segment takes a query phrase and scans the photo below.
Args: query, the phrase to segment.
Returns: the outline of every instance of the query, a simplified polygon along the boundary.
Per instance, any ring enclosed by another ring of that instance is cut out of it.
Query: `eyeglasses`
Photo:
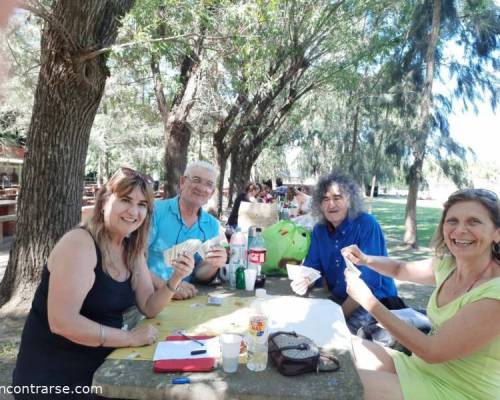
[[[452,196],[463,194],[473,194],[496,202],[499,200],[497,194],[491,190],[478,188],[479,189],[462,189],[457,191],[452,194]]]
[[[151,176],[143,174],[135,170],[128,167],[121,167],[120,170],[124,175],[129,176],[137,177],[139,178],[147,184],[151,186],[154,182],[153,178]]]
[[[212,190],[215,188],[215,182],[209,180],[205,180],[197,176],[194,176],[192,177],[188,175],[184,176],[189,179],[193,184],[198,185],[204,186],[206,188]]]

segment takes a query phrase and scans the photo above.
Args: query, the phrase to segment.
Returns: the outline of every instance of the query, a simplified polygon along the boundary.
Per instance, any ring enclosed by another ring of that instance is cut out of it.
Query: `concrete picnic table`
[[[350,337],[342,343],[337,343],[331,351],[338,357],[341,367],[337,372],[310,373],[294,377],[285,377],[279,373],[269,359],[267,370],[258,373],[248,370],[245,365],[240,364],[237,373],[226,374],[219,365],[210,373],[154,373],[152,360],[114,359],[107,359],[94,374],[93,385],[101,388],[101,396],[110,398],[131,399],[201,399],[205,400],[218,399],[302,399],[354,400],[362,399],[363,395],[362,385],[351,355]],[[268,278],[265,287],[269,295],[292,295],[288,278]],[[192,381],[190,384],[178,385],[171,384],[171,378],[189,375]],[[223,287],[202,287],[199,294],[225,293]],[[139,315],[137,311],[131,311],[126,318],[130,328],[138,319]],[[309,298],[325,298],[326,294],[321,288],[308,293]],[[241,298],[254,296],[254,292],[238,290],[233,293]]]

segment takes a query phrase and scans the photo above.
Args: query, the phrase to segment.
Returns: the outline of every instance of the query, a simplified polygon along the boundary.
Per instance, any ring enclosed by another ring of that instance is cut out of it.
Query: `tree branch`
[[[133,41],[115,45],[101,48],[96,50],[92,50],[84,53],[80,55],[77,59],[77,61],[82,62],[92,59],[108,52],[121,50],[127,48],[139,45],[145,46],[147,44],[162,42],[174,41],[178,41],[185,38],[197,38],[203,37],[207,40],[224,40],[239,37],[234,35],[232,36],[205,36],[201,34],[197,33],[190,33],[188,34],[178,35],[174,36],[157,38],[151,39],[147,41]]]
[[[56,17],[54,14],[44,8],[39,2],[35,0],[29,1],[22,1],[18,4],[17,8],[23,9],[30,12],[36,16],[40,18],[49,24],[60,36],[62,40],[69,49],[71,51],[76,51],[77,47],[75,42],[72,39],[65,28]]]

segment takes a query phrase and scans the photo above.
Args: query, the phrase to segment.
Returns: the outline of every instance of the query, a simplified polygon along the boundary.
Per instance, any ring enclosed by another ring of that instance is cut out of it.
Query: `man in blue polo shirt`
[[[172,199],[158,200],[155,203],[149,238],[148,261],[148,266],[152,274],[155,287],[166,284],[173,272],[173,267],[164,263],[164,251],[190,239],[198,239],[203,242],[221,235],[220,225],[216,218],[206,212],[202,208],[214,193],[216,180],[218,173],[214,166],[206,162],[200,161],[194,161],[187,166],[184,174],[180,179],[180,194]],[[227,257],[225,249],[221,246],[214,246],[203,259],[197,254],[193,257],[189,255],[190,262],[196,263],[193,275],[187,280],[195,280],[199,282],[208,282],[215,276],[219,268],[225,264]],[[184,281],[175,289],[174,299],[186,299],[196,295],[196,288],[191,283]]]
[[[329,290],[331,299],[341,305],[349,328],[354,335],[363,326],[374,321],[368,312],[360,307],[358,303],[347,294],[344,274],[345,262],[341,253],[342,248],[354,244],[367,254],[386,256],[387,251],[383,234],[380,226],[374,217],[364,211],[364,202],[362,194],[357,184],[349,177],[343,174],[335,172],[325,176],[321,177],[315,189],[313,197],[313,211],[322,218],[315,226],[312,233],[311,247],[303,264],[321,271],[324,286]],[[361,277],[378,299],[397,296],[397,291],[393,279],[381,275],[368,267],[360,266]]]

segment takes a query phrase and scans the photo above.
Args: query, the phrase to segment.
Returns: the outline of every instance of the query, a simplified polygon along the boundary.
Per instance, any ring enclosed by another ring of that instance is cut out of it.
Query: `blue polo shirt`
[[[362,213],[353,220],[346,218],[335,230],[331,224],[323,222],[316,224],[313,230],[310,249],[303,265],[317,269],[326,280],[331,293],[343,302],[347,297],[344,273],[345,263],[340,251],[344,247],[355,244],[366,254],[378,256],[387,256],[387,251],[383,234],[380,226],[372,214]],[[361,277],[378,299],[390,296],[397,296],[397,290],[393,279],[382,275],[366,266],[359,266],[361,273]]]
[[[173,267],[165,264],[164,259],[163,252],[177,244],[181,243],[189,239],[198,239],[203,242],[219,235],[219,223],[215,217],[200,209],[199,214],[198,221],[190,227],[186,226],[181,216],[179,206],[179,199],[177,195],[176,197],[169,199],[155,201],[152,221],[149,236],[149,241],[148,258],[147,263],[150,270],[163,279],[169,279],[173,272]],[[201,260],[201,257],[197,253],[194,258],[197,266]],[[190,275],[189,280],[193,277]]]

